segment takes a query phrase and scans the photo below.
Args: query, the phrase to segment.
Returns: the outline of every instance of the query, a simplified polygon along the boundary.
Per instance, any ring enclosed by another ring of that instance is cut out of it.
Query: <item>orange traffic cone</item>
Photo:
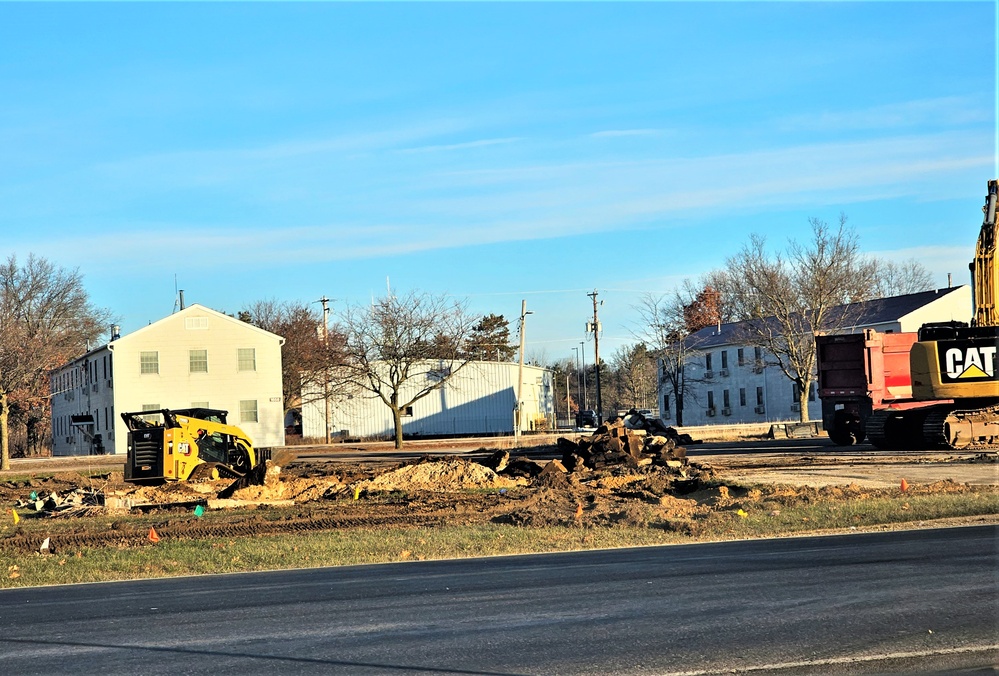
[[[908,484],[906,480],[903,478],[900,484],[900,488],[902,492],[906,492],[908,488]]]
[[[154,527],[151,527],[149,531],[148,537],[150,541],[155,543],[160,541],[160,537],[156,532]]]

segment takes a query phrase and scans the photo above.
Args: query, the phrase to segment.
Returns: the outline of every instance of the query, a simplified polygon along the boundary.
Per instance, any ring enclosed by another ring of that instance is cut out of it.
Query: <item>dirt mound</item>
[[[512,488],[523,484],[523,482],[499,476],[496,472],[480,464],[462,459],[447,459],[403,466],[366,481],[361,481],[354,485],[355,489],[371,492],[379,492],[417,490],[440,492],[459,490]]]

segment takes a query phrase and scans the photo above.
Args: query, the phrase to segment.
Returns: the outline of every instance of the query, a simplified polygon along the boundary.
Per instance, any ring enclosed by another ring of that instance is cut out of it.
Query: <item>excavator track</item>
[[[194,468],[188,478],[188,481],[192,481],[222,479],[240,479],[244,477],[244,474],[237,472],[230,467],[221,463],[205,462]]]
[[[866,434],[873,445],[882,450],[920,450],[926,448],[923,436],[923,425],[926,416],[931,409],[927,408],[893,409],[884,409],[876,411],[869,417],[866,423]]]
[[[999,405],[973,409],[960,410],[946,404],[906,410],[886,409],[875,411],[866,422],[867,435],[873,445],[882,450],[921,450],[994,451],[999,450]]]
[[[999,450],[999,404],[985,407],[972,409],[956,409],[948,407],[933,411],[925,420],[923,434],[928,442],[940,444],[934,447],[956,450],[979,450],[994,451]]]

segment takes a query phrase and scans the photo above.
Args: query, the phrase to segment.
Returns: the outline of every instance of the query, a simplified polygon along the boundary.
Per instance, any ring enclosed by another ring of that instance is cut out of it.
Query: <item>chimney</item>
[[[952,288],[952,277],[951,273],[947,273],[947,288]]]
[[[179,290],[179,307],[180,311],[185,309],[184,290],[180,289],[182,290]]]

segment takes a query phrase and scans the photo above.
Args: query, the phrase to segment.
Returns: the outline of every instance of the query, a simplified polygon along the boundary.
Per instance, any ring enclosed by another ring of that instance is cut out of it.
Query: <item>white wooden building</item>
[[[433,436],[499,434],[512,434],[514,430],[514,414],[516,403],[518,363],[475,361],[463,366],[439,389],[417,401],[407,410],[403,418],[403,432],[405,436]],[[330,431],[333,436],[360,438],[394,437],[394,424],[391,409],[372,393],[362,391],[346,397],[332,397],[330,408]],[[552,427],[554,420],[554,404],[551,372],[544,368],[524,365],[523,372],[521,431],[526,432]],[[303,436],[309,438],[325,438],[326,420],[326,402],[314,392],[304,392],[303,397],[302,418]],[[429,362],[424,374],[405,384],[400,400],[408,400],[407,394],[423,388],[428,377],[432,377],[435,362]]]
[[[691,426],[796,421],[801,417],[796,387],[774,364],[775,358],[765,351],[739,342],[741,322],[709,327],[697,332],[688,339],[691,354],[686,366],[687,395],[683,403],[683,426]],[[838,326],[832,333],[856,333],[866,329],[875,329],[880,332],[916,332],[925,322],[970,321],[972,313],[971,288],[963,286],[873,300],[839,308],[841,316],[853,318],[849,323]],[[676,401],[669,385],[660,377],[659,398],[661,418],[676,425]],[[821,403],[815,394],[815,378],[809,395],[808,416],[809,420],[821,420]]]
[[[105,453],[126,454],[127,429],[119,413],[166,408],[210,407],[229,411],[228,421],[244,430],[256,447],[272,447],[284,445],[284,418],[281,349],[283,338],[203,306],[195,304],[128,335],[117,337],[51,372],[53,455],[88,455],[102,447]]]

